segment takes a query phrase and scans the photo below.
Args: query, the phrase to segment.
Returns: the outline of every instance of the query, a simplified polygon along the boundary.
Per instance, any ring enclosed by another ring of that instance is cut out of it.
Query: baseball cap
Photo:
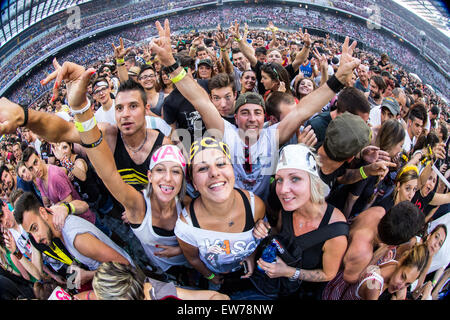
[[[398,103],[394,98],[390,97],[385,97],[382,102],[381,105],[381,107],[385,107],[386,108],[395,116],[397,116],[400,111],[400,107]]]
[[[279,160],[276,168],[276,172],[283,169],[296,169],[305,171],[319,177],[318,168],[317,162],[315,157],[309,148],[304,145],[300,144],[293,144],[285,146],[281,149],[280,154]]]
[[[360,116],[346,112],[331,121],[327,128],[323,145],[325,151],[328,157],[332,160],[340,162],[344,161],[354,156],[370,143],[371,137],[371,131],[369,127],[366,123]]]
[[[253,92],[245,92],[247,93],[240,94],[235,103],[235,114],[241,106],[247,103],[261,105],[265,112],[265,105],[263,97],[257,93]]]
[[[203,65],[201,64],[205,64],[208,65],[211,69],[213,66],[212,61],[209,59],[203,59],[199,61],[198,66]]]

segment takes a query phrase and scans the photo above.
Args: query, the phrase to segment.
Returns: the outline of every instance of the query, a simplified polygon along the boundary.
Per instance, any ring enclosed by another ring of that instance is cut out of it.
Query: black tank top
[[[87,180],[83,181],[74,176],[72,183],[76,189],[82,199],[87,202],[90,206],[95,203],[104,190],[99,184],[99,181],[96,174],[95,170],[90,162],[77,154],[74,162],[79,159],[85,160],[87,166],[86,179]]]
[[[246,220],[243,232],[245,232],[251,230],[254,226],[254,219],[253,214],[250,203],[247,197],[244,192],[239,189],[235,188],[235,190],[237,190],[241,196],[244,202],[246,216]],[[195,214],[194,207],[194,201],[196,200],[192,200],[190,204],[190,214],[193,226],[199,228],[200,228],[198,221]]]
[[[322,269],[322,257],[323,253],[322,249],[325,241],[343,235],[348,236],[349,227],[346,222],[337,222],[330,224],[328,224],[335,207],[329,204],[318,228],[309,232],[296,237],[294,232],[293,223],[293,212],[287,212],[282,209],[282,231],[277,235],[287,240],[283,241],[287,246],[287,250],[292,253],[296,251],[295,248],[302,248],[302,268],[307,270]],[[322,237],[322,242],[317,243],[316,239]],[[316,243],[312,246],[310,245]]]
[[[160,131],[151,150],[146,160],[142,164],[138,165],[132,160],[127,151],[124,144],[120,134],[117,135],[117,141],[116,146],[114,152],[114,157],[117,169],[123,180],[128,184],[132,186],[137,190],[140,191],[146,187],[148,183],[147,173],[149,168],[151,156],[154,151],[162,145],[165,136]]]

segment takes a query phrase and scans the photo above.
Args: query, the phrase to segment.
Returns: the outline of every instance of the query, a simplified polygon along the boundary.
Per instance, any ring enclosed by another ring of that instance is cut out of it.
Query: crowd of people
[[[226,25],[213,17],[213,9],[206,25],[217,24],[206,32],[174,33],[187,18],[195,25],[196,13],[147,27],[139,34],[132,30],[83,47],[61,59],[54,59],[50,70],[36,80],[45,91],[33,105],[20,104],[18,99],[0,98],[1,170],[1,299],[156,300],[163,299],[274,300],[435,300],[447,298],[450,256],[447,235],[450,201],[448,156],[450,116],[447,103],[392,61],[389,42],[385,41],[380,55],[359,49],[355,40],[310,35],[304,27],[295,32],[281,31],[277,21],[291,18],[288,12],[280,13],[263,28],[251,28],[236,21]],[[343,23],[340,32],[356,38],[356,27]],[[315,16],[311,21],[331,29],[329,20]],[[154,34],[151,43],[136,44]],[[226,18],[234,18],[234,11],[229,10]],[[266,10],[252,6],[244,10]]]
[[[143,11],[147,16],[164,10],[181,8],[207,2],[208,1],[188,1],[174,2],[159,0],[161,1],[139,2],[125,6],[113,6],[93,15],[91,10],[83,10],[79,28],[74,29],[71,25],[63,24],[56,29],[28,45],[0,69],[0,86],[6,85],[26,66],[56,48],[69,41],[98,29],[118,23],[141,17]],[[318,13],[314,10],[296,9],[290,13],[284,13],[273,7],[249,6],[244,7],[236,6],[224,10],[220,7],[214,10],[193,13],[178,18],[182,20],[181,27],[187,30],[214,26],[218,23],[237,19],[245,21],[241,16],[246,16],[246,22],[250,25],[258,20],[250,17],[263,17],[265,25],[270,20],[277,24],[286,26],[299,25],[306,27],[317,27],[332,33],[351,36],[365,43],[372,48],[382,48],[386,41],[386,36],[375,32],[347,19],[339,18],[336,22],[336,17],[322,12],[317,18],[317,13],[311,16],[298,13],[298,11]],[[433,68],[424,60],[420,58],[418,63],[412,63],[417,56],[395,39],[390,39],[386,42],[390,45],[385,51],[391,52],[391,58],[410,70],[423,76],[423,80],[431,84],[442,92],[447,92],[448,87],[442,87],[445,77]],[[390,11],[384,6],[379,6],[382,25],[394,30],[419,48],[423,45],[419,36],[419,29],[408,21]],[[425,52],[442,66],[446,72],[448,54],[430,38],[426,39]],[[342,0],[332,4],[338,8],[358,13],[364,17],[369,18],[366,8],[375,5],[368,0],[351,6]],[[27,79],[26,83],[21,86],[41,91],[36,81],[32,82]],[[23,90],[18,89],[17,96],[23,97]],[[133,29],[135,34],[140,35],[140,28]],[[205,14],[212,18],[206,20],[202,18]],[[134,36],[131,41],[137,41]],[[73,56],[80,55],[74,52]],[[66,22],[66,17],[62,21]],[[290,24],[285,23],[290,20]]]

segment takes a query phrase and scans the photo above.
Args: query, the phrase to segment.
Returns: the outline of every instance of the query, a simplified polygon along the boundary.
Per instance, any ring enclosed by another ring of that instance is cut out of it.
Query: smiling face
[[[146,69],[140,74],[138,79],[139,83],[143,86],[145,90],[150,90],[154,88],[156,83],[156,75],[154,70],[150,69]]]
[[[302,79],[298,85],[298,91],[299,95],[303,96],[307,95],[313,91],[314,90],[314,86],[312,81],[309,79]]]
[[[234,187],[235,181],[234,171],[231,162],[222,151],[214,148],[207,148],[197,153],[192,160],[192,179],[194,187],[198,190],[202,197],[208,199],[209,201],[221,203],[226,201],[229,199]]]
[[[141,97],[141,93],[137,90],[132,90],[128,91],[123,91],[118,93],[116,98],[115,113],[116,122],[119,129],[123,135],[131,135],[135,133],[141,129],[145,126],[145,104]]]
[[[240,78],[241,85],[244,89],[245,87],[245,91],[252,91],[254,88],[256,84],[256,74],[252,71],[247,71],[243,73],[241,79]]]
[[[311,198],[310,179],[309,174],[305,171],[297,169],[282,169],[277,171],[275,178],[277,195],[285,211],[293,211],[303,206],[309,202]]]
[[[235,122],[237,127],[245,132],[247,136],[255,138],[259,137],[259,131],[262,130],[264,123],[264,110],[262,106],[255,104],[248,103],[240,107],[235,115]]]
[[[178,163],[171,161],[166,161],[156,164],[148,174],[148,178],[152,185],[152,191],[157,198],[158,199],[163,202],[168,202],[174,199],[179,193],[181,189],[183,182],[184,175],[183,171],[181,167]]]

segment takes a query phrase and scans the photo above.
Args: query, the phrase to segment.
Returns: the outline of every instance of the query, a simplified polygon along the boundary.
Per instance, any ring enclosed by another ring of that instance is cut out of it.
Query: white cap
[[[297,169],[301,170],[306,171],[318,177],[319,177],[318,166],[314,156],[310,149],[304,145],[300,144],[292,144],[286,146],[282,148],[277,166],[276,171],[277,172],[282,169]]]
[[[173,145],[163,145],[154,152],[151,157],[150,163],[149,170],[152,170],[154,166],[162,162],[169,161],[178,163],[181,167],[186,176],[186,161],[181,151],[177,146]]]

